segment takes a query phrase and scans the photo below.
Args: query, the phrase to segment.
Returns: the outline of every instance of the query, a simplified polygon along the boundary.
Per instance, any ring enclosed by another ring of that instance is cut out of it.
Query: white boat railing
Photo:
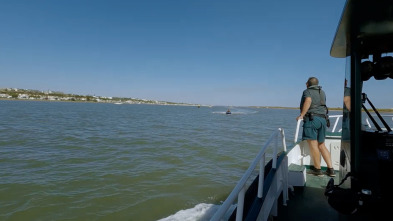
[[[329,118],[330,120],[335,119],[334,122],[333,126],[330,132],[341,132],[341,128],[339,129],[337,129],[338,124],[340,120],[343,116],[344,115],[329,115]],[[297,122],[296,130],[295,133],[294,142],[296,143],[298,140],[299,133],[300,129],[300,125],[303,120],[301,119],[300,118]]]
[[[259,171],[258,194],[258,198],[262,198],[263,193],[264,177],[264,172],[266,163],[266,151],[273,140],[274,142],[273,154],[272,161],[272,168],[276,169],[277,167],[278,142],[278,141],[281,136],[282,147],[284,151],[286,151],[285,134],[283,129],[279,128],[276,132],[273,133],[269,139],[265,144],[243,176],[237,184],[236,186],[214,215],[209,221],[218,221],[222,219],[228,211],[231,206],[237,197],[238,201],[237,202],[236,221],[241,221],[243,216],[244,203],[245,195],[247,188],[246,183],[250,178],[253,172],[259,163]],[[285,187],[283,193],[284,195],[283,200],[285,205],[288,198],[288,189],[289,188]],[[287,184],[287,175],[286,175],[283,182]],[[273,203],[269,210],[275,205]]]

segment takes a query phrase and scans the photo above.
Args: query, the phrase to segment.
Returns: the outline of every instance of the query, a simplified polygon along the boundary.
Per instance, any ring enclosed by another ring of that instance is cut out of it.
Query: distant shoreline
[[[43,102],[63,102],[84,103],[110,103],[114,104],[117,102],[105,102],[89,101],[83,100],[85,101],[79,100],[54,100],[34,99],[28,99],[8,98],[1,98],[0,96],[0,100],[17,101],[29,101],[36,102],[34,101]],[[232,106],[230,105],[207,105],[193,104],[179,103],[169,102],[164,104],[156,103],[130,103],[133,104],[143,104],[156,105],[160,105],[189,106],[211,107],[223,107]],[[296,107],[289,107],[269,106],[233,106],[236,107],[244,107],[262,109],[299,109]],[[124,103],[127,104],[129,103]]]
[[[0,102],[1,100],[14,101],[22,101],[43,102],[62,102],[83,103],[109,103],[113,104],[116,102],[103,102],[89,101],[85,101],[57,100],[51,100],[29,99],[22,99],[4,98],[0,98]],[[181,106],[189,106],[210,107],[226,107],[231,105],[203,105],[195,104],[177,103],[169,102],[167,103],[130,103],[131,104],[139,104],[154,105],[158,105],[163,106],[161,105]],[[237,107],[245,107],[249,108],[266,109],[300,109],[297,107],[289,107],[269,106],[234,106]],[[393,113],[393,109],[376,109],[380,112],[389,113]],[[329,108],[329,111],[342,111],[342,108]],[[370,109],[367,111],[374,112],[374,110]],[[128,103],[124,103],[124,104],[128,104]]]
[[[92,102],[103,103],[126,104],[147,104],[170,105],[179,105],[198,106],[202,106],[199,104],[177,103],[165,101],[161,101],[151,100],[136,98],[112,97],[89,95],[66,94],[62,92],[50,91],[43,91],[27,89],[11,88],[0,88],[0,99],[13,100],[19,100],[42,101],[53,101],[76,102]]]
[[[84,103],[110,103],[114,104],[117,102],[104,102],[90,101],[74,100],[76,101],[70,100],[53,100],[33,99],[27,99],[7,98],[0,98],[0,100],[19,101],[31,101],[36,102],[34,101],[43,102],[63,102]],[[160,105],[189,106],[211,107],[226,107],[231,105],[207,105],[193,104],[179,103],[169,102],[164,104],[156,103],[131,103],[134,104],[143,104],[156,105]],[[298,107],[290,107],[270,106],[234,106],[237,107],[244,107],[262,109],[298,109]],[[329,110],[341,110],[343,109],[337,108],[333,108]],[[129,103],[125,103],[123,104],[127,104]]]
[[[73,100],[53,100],[35,99],[22,99],[4,98],[0,98],[0,102],[1,100],[10,101],[19,101],[38,102],[56,102],[75,103],[99,103],[116,104],[116,102],[107,102],[91,101]],[[137,105],[137,104],[156,105],[164,105],[183,106],[210,106],[208,105],[189,104],[181,103],[174,103],[170,102],[166,103],[151,103],[145,102],[147,103],[121,103],[125,105],[128,104],[133,104]]]
[[[161,105],[186,106],[208,107],[219,106],[227,107],[232,105],[206,105],[200,104],[180,103],[164,101],[159,101],[136,98],[108,97],[87,95],[65,94],[61,92],[46,92],[35,90],[29,90],[13,88],[0,89],[0,100],[23,101],[37,101],[60,102],[65,102],[88,103],[101,103],[124,104],[138,104]],[[261,109],[299,109],[299,107],[291,107],[269,106],[236,106],[239,107],[245,107]],[[393,109],[378,109],[379,112],[393,113]],[[334,111],[342,111],[342,108],[335,107],[333,108],[329,108],[329,110]],[[370,112],[375,112],[371,109],[369,109]]]

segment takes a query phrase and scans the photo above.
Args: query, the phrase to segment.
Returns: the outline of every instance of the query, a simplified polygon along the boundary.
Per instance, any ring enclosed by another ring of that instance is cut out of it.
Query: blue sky
[[[156,100],[212,105],[239,106],[274,106],[297,107],[308,76],[317,76],[327,95],[327,104],[331,107],[341,107],[346,60],[330,57],[330,48],[345,2],[344,0],[319,1],[313,0],[294,1],[290,0],[266,1],[200,0],[50,0],[1,0],[0,5],[0,88],[10,87],[29,89],[61,91],[65,93],[88,95],[141,98]]]

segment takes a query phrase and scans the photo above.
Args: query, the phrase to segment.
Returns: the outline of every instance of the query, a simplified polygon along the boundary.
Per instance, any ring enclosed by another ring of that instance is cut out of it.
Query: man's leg
[[[309,146],[311,156],[314,163],[314,168],[317,169],[321,169],[321,163],[320,152],[318,148],[318,144],[317,140],[307,140],[307,142]]]
[[[321,153],[323,158],[326,163],[328,168],[333,168],[332,163],[331,157],[330,153],[326,147],[324,142],[320,143],[318,143],[318,148]]]

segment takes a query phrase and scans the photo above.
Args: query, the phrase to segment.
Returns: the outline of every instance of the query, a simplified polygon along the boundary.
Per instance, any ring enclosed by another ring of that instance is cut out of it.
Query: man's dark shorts
[[[309,118],[307,117],[304,119],[306,120],[303,125],[303,129],[302,140],[318,140],[318,143],[321,143],[325,141],[326,131],[326,119],[321,117],[314,116],[312,121],[309,121]]]

